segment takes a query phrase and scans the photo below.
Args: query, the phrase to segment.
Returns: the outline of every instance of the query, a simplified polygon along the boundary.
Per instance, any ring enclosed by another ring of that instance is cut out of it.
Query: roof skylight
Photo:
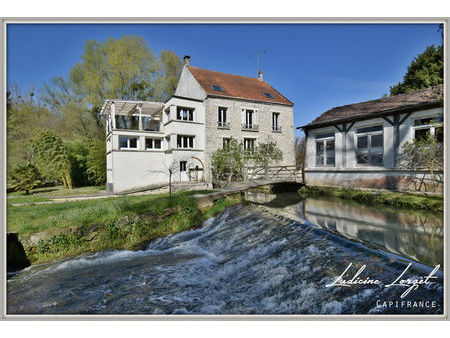
[[[273,98],[272,94],[270,93],[264,92],[264,95],[268,98]]]
[[[224,91],[221,86],[216,85],[212,85],[213,90],[218,91],[224,92],[222,91]]]

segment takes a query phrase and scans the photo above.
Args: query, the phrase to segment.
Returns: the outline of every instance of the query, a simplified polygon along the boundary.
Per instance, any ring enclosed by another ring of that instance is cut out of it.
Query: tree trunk
[[[172,186],[171,182],[172,172],[169,172],[169,196],[171,199],[172,195]]]

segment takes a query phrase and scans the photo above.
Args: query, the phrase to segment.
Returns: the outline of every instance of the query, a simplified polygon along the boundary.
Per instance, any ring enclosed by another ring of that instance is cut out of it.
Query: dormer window
[[[272,94],[267,92],[264,92],[264,95],[268,98],[273,98]]]
[[[224,91],[221,86],[216,85],[212,85],[212,87],[214,91],[218,91],[222,92]]]
[[[181,107],[177,107],[177,120],[189,121],[193,121],[193,117],[194,109],[192,108]]]

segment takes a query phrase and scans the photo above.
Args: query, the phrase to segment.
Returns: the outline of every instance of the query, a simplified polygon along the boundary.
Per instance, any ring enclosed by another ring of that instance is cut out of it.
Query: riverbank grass
[[[442,195],[431,195],[401,192],[375,191],[360,190],[343,188],[304,186],[297,192],[304,197],[320,197],[332,199],[339,199],[350,200],[369,205],[389,206],[402,209],[431,211],[436,212],[443,212],[444,203]]]
[[[198,209],[192,195],[207,192],[207,191],[176,192],[171,199],[168,194],[133,196],[127,196],[97,200],[76,201],[54,204],[16,206],[8,206],[8,231],[19,233],[19,237],[25,246],[27,255],[32,263],[38,263],[89,252],[96,252],[109,249],[144,249],[150,240],[201,226],[202,222],[217,213],[222,211],[227,207],[240,202],[240,196],[234,195],[217,201],[214,206],[204,212]],[[31,238],[43,234],[42,239],[31,243]]]

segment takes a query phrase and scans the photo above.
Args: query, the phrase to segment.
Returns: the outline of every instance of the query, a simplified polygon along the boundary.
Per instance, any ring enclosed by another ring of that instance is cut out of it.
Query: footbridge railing
[[[295,165],[280,165],[276,166],[250,166],[245,168],[246,176],[246,180],[253,180],[276,181],[282,182],[284,181],[288,182],[289,181],[302,182],[302,167]]]

